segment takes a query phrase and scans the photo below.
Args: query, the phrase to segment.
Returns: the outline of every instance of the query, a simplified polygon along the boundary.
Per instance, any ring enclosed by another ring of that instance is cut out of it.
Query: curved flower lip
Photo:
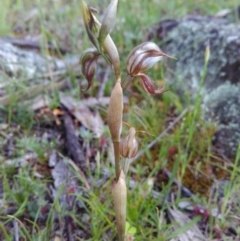
[[[151,42],[146,42],[139,45],[132,50],[129,55],[127,59],[127,69],[128,73],[134,76],[150,68],[164,57],[175,59],[175,58],[164,53],[161,50],[155,43]]]
[[[166,91],[163,85],[163,87],[159,89],[155,89],[155,86],[153,80],[147,75],[143,73],[142,73],[138,75],[137,76],[141,78],[141,83],[143,88],[147,93],[152,94],[161,94],[167,91],[167,89]]]
[[[84,89],[82,89],[82,91],[86,91],[91,87],[92,83],[93,75],[94,77],[97,67],[96,60],[94,59],[89,59],[89,60],[85,62],[85,66],[83,67],[87,70],[85,71],[82,70],[82,72],[86,79],[87,79],[88,83],[87,87]]]
[[[88,82],[88,86],[82,91],[87,91],[90,87],[92,83],[93,75],[94,77],[97,67],[97,59],[99,55],[98,51],[95,49],[89,49],[85,51],[81,57],[80,60],[81,71],[84,76],[87,80]]]

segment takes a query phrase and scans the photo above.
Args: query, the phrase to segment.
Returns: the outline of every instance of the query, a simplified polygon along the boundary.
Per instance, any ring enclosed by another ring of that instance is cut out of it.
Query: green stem
[[[113,141],[114,154],[115,160],[115,169],[116,177],[117,181],[119,179],[120,171],[120,157],[119,146],[120,142],[118,141]]]
[[[124,234],[121,236],[119,236],[119,241],[125,241],[126,239],[126,235]]]
[[[122,82],[122,87],[124,92],[125,91],[131,82],[131,80],[135,77],[131,76],[133,75],[127,74],[124,78]]]

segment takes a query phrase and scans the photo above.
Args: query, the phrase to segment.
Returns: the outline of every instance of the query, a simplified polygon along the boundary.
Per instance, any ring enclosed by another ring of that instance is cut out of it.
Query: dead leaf
[[[49,107],[50,103],[50,101],[49,96],[45,95],[40,95],[36,97],[32,102],[31,106],[29,108],[30,110],[35,111],[36,111],[43,108]]]
[[[199,229],[196,224],[192,224],[187,230],[183,231],[180,230],[179,234],[178,234],[173,238],[169,241],[206,241],[206,239],[202,233]],[[169,206],[168,211],[169,217],[174,227],[173,226],[174,231],[178,229],[182,228],[188,224],[193,221],[187,215],[180,211],[175,207],[171,208]]]
[[[64,95],[66,94],[60,93],[59,95],[60,99],[60,103],[66,107],[70,113],[72,113],[75,117],[75,118],[81,122],[81,124],[93,132],[98,139],[101,135],[102,135],[104,126],[103,120],[97,110],[95,113],[92,111],[85,105],[80,101],[78,101],[69,96]]]

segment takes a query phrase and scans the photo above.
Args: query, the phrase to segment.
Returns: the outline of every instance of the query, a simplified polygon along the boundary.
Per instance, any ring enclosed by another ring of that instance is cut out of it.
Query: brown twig
[[[14,241],[19,241],[19,232],[18,223],[16,219],[14,219],[13,222],[14,226],[13,224],[14,228]]]
[[[86,162],[84,154],[78,141],[78,139],[75,133],[75,131],[72,118],[71,117],[67,112],[65,112],[63,117],[66,136],[66,146],[69,153],[72,157],[74,162],[79,165],[82,170],[84,171],[86,168]]]
[[[72,222],[68,222],[70,221],[67,219],[71,218],[68,216],[66,218],[65,216],[66,226],[67,224],[67,229],[68,241],[74,241],[74,239],[72,233],[73,233]]]

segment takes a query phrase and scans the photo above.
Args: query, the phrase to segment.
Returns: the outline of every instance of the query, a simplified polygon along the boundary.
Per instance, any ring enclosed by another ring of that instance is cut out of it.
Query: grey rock
[[[71,56],[64,59],[59,59],[54,57],[48,56],[44,56],[37,52],[33,49],[27,50],[17,47],[11,43],[20,39],[6,38],[0,38],[0,71],[5,73],[11,77],[13,76],[18,77],[24,77],[30,79],[38,77],[42,77],[43,74],[49,73],[49,71],[64,70],[68,67],[78,63],[79,57],[77,56]],[[24,44],[24,41],[21,42]],[[26,40],[26,44],[28,43]]]
[[[228,22],[224,19],[193,16],[195,17],[187,17],[180,21],[171,23],[175,26],[170,28],[170,32],[166,32],[162,44],[160,44],[163,51],[170,55],[175,56],[178,60],[168,62],[168,67],[174,70],[173,74],[170,75],[168,79],[177,86],[178,89],[184,92],[190,90],[193,94],[198,90],[204,67],[205,51],[208,44],[209,44],[211,53],[208,65],[207,73],[204,80],[204,87],[210,90],[215,88],[224,82],[230,81],[232,83],[236,83],[240,81],[240,26]]]
[[[172,71],[168,71],[167,80],[173,90],[182,95],[190,93],[193,98],[200,89],[203,97],[203,110],[205,119],[215,121],[218,123],[215,141],[216,145],[223,149],[225,154],[229,157],[235,157],[237,148],[240,142],[240,25],[236,25],[225,18],[220,18],[197,16],[188,16],[181,20],[166,20],[160,23],[155,29],[155,36],[160,40],[159,44],[163,51],[168,54],[177,58],[177,61],[168,60],[167,65]],[[210,57],[207,66],[206,76],[204,74],[205,52],[208,45],[210,48]]]
[[[6,38],[6,39],[1,38],[0,41],[0,97],[6,95],[9,89],[13,92],[20,88],[27,87],[34,85],[46,84],[50,83],[49,75],[57,71],[61,72],[65,72],[71,67],[75,65],[79,62],[79,57],[75,55],[71,56],[61,59],[54,57],[48,56],[44,56],[37,52],[31,49],[31,51],[22,49],[13,45],[7,41],[13,42],[13,39]]]
[[[214,90],[207,94],[203,98],[203,107],[205,118],[210,121],[214,121],[218,122],[217,131],[215,135],[214,141],[216,145],[220,150],[224,150],[224,154],[229,156],[234,157],[237,151],[240,140],[240,83],[236,85],[231,84],[228,82],[221,85]]]
[[[10,75],[19,76],[19,75],[23,75],[27,77],[28,78],[32,78],[38,75],[46,73],[48,69],[48,60],[39,55],[34,52],[25,51],[18,48],[17,48],[11,44],[3,41],[0,41],[0,66],[1,70],[2,70]]]

